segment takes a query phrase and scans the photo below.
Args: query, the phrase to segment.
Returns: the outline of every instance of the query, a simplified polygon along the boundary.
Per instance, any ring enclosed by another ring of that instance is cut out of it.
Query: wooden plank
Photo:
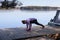
[[[40,26],[35,26],[37,27],[32,27],[32,30],[28,32],[24,29],[26,28],[10,28],[0,29],[0,37],[2,40],[6,40],[19,39],[26,38],[37,37],[42,36],[47,34],[51,34],[60,33],[60,28],[51,27],[47,26],[43,29],[42,30]]]

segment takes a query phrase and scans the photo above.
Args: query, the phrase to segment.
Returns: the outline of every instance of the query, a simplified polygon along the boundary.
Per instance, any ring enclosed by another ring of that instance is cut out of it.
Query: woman
[[[44,25],[43,25],[39,23],[38,23],[36,18],[29,18],[25,20],[22,20],[22,23],[25,24],[26,24],[27,28],[26,27],[27,31],[30,31],[33,23],[38,25],[42,26],[43,29],[44,27]]]

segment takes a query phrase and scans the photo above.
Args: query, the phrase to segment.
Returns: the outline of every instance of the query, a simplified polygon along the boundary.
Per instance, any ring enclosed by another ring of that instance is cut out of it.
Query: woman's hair
[[[25,24],[26,22],[26,20],[22,20],[22,23]]]

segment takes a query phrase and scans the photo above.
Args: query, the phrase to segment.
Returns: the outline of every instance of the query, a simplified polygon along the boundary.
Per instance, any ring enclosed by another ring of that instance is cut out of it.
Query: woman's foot
[[[44,27],[46,26],[42,26],[42,29],[46,28]]]
[[[31,31],[31,29],[27,29],[26,31]]]

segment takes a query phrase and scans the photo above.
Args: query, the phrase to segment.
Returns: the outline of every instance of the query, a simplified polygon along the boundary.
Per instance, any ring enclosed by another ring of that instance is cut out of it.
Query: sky
[[[20,1],[25,5],[31,5],[42,6],[56,6],[60,7],[60,0],[18,0]]]
[[[42,6],[56,6],[60,7],[60,0],[17,0],[23,3],[25,5],[31,5]],[[0,0],[0,1],[4,1],[2,0]]]

